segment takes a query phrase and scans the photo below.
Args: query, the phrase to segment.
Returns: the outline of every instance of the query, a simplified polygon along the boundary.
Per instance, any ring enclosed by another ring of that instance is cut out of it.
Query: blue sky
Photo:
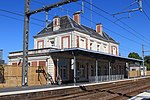
[[[96,6],[101,9],[97,9],[93,5],[92,20],[92,27],[89,20],[90,18],[90,10],[89,12],[90,5],[87,3],[85,3],[85,7],[84,14],[81,15],[81,23],[94,29],[95,29],[95,24],[101,22],[104,26],[103,30],[116,40],[119,43],[120,47],[119,46],[121,56],[123,56],[127,57],[127,55],[131,52],[137,52],[141,57],[141,43],[145,44],[145,50],[150,50],[150,20],[145,16],[144,11],[150,19],[150,0],[143,0],[143,8],[144,12],[142,12],[138,11],[130,13],[130,18],[126,18],[129,16],[128,13],[117,15],[114,17],[103,12],[104,11],[99,10],[102,9],[110,14],[111,14],[122,11],[135,1],[136,0],[92,0],[94,5]],[[10,53],[8,52],[19,51],[23,49],[23,16],[20,16],[3,11],[4,10],[6,10],[17,13],[22,14],[24,13],[24,0],[3,0],[0,4],[0,38],[0,49],[4,49],[4,54],[3,59],[7,61],[8,61],[7,55]],[[29,49],[33,49],[33,36],[37,34],[45,25],[45,13],[43,12],[31,16],[30,24],[29,45]],[[65,15],[69,15],[71,17],[74,12],[81,10],[81,0],[78,1],[80,2],[74,3],[53,9],[49,12],[49,20],[52,20],[53,17],[57,15],[61,16]],[[44,4],[51,4],[61,0],[30,0],[31,2],[31,10],[36,10],[34,9],[40,8],[44,6]],[[125,10],[128,10],[136,8],[139,6],[136,4]],[[42,20],[42,21],[35,20],[31,19],[34,18]],[[116,17],[121,20],[117,21]],[[149,55],[150,53],[146,53],[146,55]],[[85,0],[89,2],[91,1],[89,0]],[[123,23],[119,22],[122,21]],[[125,23],[126,25],[122,24]],[[36,3],[39,2],[41,3]],[[66,10],[61,10],[64,9]],[[117,27],[120,26],[122,27]]]

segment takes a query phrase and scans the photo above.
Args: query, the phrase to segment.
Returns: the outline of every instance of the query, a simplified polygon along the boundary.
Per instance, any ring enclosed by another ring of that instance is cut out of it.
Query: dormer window
[[[60,26],[60,20],[59,16],[55,16],[53,20],[53,31],[59,30]]]

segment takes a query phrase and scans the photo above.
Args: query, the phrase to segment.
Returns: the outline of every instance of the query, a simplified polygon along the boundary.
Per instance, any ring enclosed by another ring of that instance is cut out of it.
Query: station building
[[[29,51],[29,58],[28,58],[30,67],[31,66],[41,66],[39,67],[46,66],[47,68],[46,73],[47,73],[49,78],[50,76],[52,80],[47,80],[47,83],[56,82],[59,77],[64,82],[82,82],[103,81],[116,80],[121,79],[128,78],[128,74],[130,63],[135,64],[133,63],[137,63],[140,65],[142,61],[137,59],[127,58],[119,56],[119,44],[111,37],[106,33],[103,30],[102,24],[100,23],[96,24],[95,29],[95,30],[86,26],[81,24],[80,12],[78,12],[73,15],[73,18],[72,18],[68,16],[56,16],[54,17],[52,22],[48,25],[48,27],[43,29],[35,36],[34,37],[34,49],[30,50]],[[18,65],[18,63],[22,57],[23,55],[22,51],[17,51],[13,52],[9,52],[9,64],[12,65]]]

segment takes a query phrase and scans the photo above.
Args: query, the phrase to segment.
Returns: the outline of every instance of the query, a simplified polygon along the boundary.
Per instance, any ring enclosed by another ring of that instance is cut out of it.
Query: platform
[[[148,90],[144,92],[139,94],[138,95],[133,97],[127,100],[149,100],[150,98],[150,90]]]
[[[139,78],[128,79],[113,81],[104,82],[90,83],[89,82],[83,83],[69,84],[59,85],[61,86],[55,85],[50,85],[29,87],[20,87],[10,88],[6,88],[0,89],[0,97],[5,98],[3,97],[7,97],[9,99],[13,99],[11,98],[15,97],[19,99],[23,97],[26,98],[37,97],[37,95],[40,97],[42,97],[46,95],[58,96],[59,95],[63,93],[67,93],[76,92],[76,93],[81,91],[80,86],[84,86],[88,87],[92,86],[92,89],[95,84],[95,86],[97,85],[102,86],[100,85],[108,83],[110,84],[114,84],[118,82],[131,81],[136,81],[143,78],[150,78],[148,77],[141,77]],[[149,94],[150,96],[150,92],[149,90]],[[131,99],[129,100],[133,100],[135,99]],[[139,100],[141,99],[136,99]]]

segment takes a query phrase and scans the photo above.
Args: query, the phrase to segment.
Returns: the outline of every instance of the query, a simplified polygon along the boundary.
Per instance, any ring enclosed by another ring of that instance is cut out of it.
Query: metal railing
[[[124,79],[124,75],[109,75],[111,76],[107,75],[102,75],[104,76],[98,76],[98,81],[101,82],[111,81],[115,80],[119,80]],[[89,76],[89,82],[96,82],[97,78],[96,76]]]

